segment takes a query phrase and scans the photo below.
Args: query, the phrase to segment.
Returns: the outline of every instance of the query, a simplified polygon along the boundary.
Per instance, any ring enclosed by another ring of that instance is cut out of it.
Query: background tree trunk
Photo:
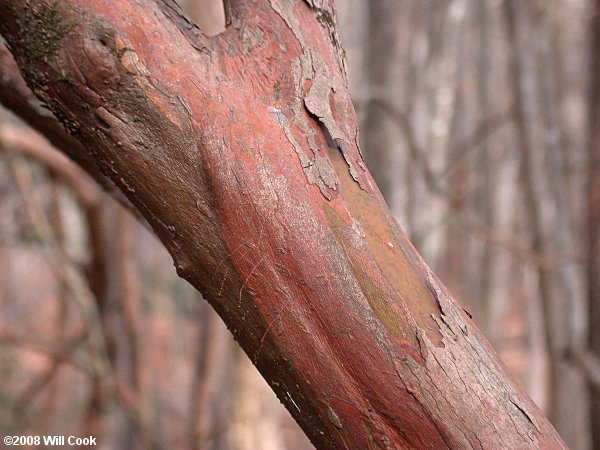
[[[590,89],[589,118],[589,150],[588,211],[588,252],[589,260],[587,266],[589,317],[589,343],[593,356],[600,361],[600,78],[600,1],[594,0],[591,5],[590,38],[590,60],[589,85]],[[592,437],[594,449],[600,449],[600,385],[596,382],[591,382],[590,415],[592,419]]]

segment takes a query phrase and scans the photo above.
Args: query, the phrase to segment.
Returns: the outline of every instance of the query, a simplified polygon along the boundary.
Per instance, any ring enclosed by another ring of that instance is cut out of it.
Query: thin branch
[[[101,192],[93,182],[89,181],[89,177],[86,172],[57,150],[42,136],[27,127],[16,125],[4,121],[0,126],[0,151],[15,151],[42,164],[72,190],[76,198],[84,208],[97,206],[100,201]]]
[[[513,113],[512,106],[508,111],[497,115],[483,118],[472,133],[458,143],[451,146],[457,149],[450,154],[456,155],[454,159],[448,162],[447,166],[442,170],[438,177],[442,179],[446,177],[456,170],[470,153],[503,127],[511,122]]]
[[[100,359],[96,361],[99,365],[97,369],[101,373],[106,373],[108,369],[106,355],[106,348],[102,332],[99,323],[99,317],[92,295],[72,261],[57,247],[54,235],[43,210],[39,204],[33,188],[33,182],[29,168],[23,161],[15,160],[11,158],[9,164],[22,195],[25,207],[32,224],[34,231],[44,243],[44,254],[50,267],[60,282],[68,286],[70,291],[81,310],[86,325],[89,329],[88,338],[92,353],[97,355]]]
[[[596,389],[600,389],[600,358],[596,354],[589,350],[571,349],[567,356],[574,360],[577,364],[578,363],[585,373],[589,381]]]
[[[0,335],[0,345],[9,345],[25,347],[30,350],[44,355],[56,360],[70,364],[83,372],[92,375],[94,368],[87,359],[80,360],[80,357],[74,357],[71,352],[67,352],[66,349],[70,348],[71,342],[80,341],[87,338],[87,333],[83,333],[64,343],[59,344],[51,342],[45,342],[41,340],[32,338],[34,334],[29,332],[25,333],[13,333],[5,332]]]
[[[439,183],[455,170],[469,154],[487,139],[512,120],[513,106],[507,111],[496,115],[484,118],[470,134],[458,143],[451,145],[456,149],[450,153],[457,157],[438,173],[433,170],[428,161],[426,149],[420,145],[413,126],[407,114],[392,105],[387,98],[373,97],[366,99],[360,99],[365,103],[369,102],[378,106],[397,126],[407,141],[407,146],[410,156],[420,167],[427,186],[431,192],[445,194]],[[355,101],[360,104],[359,100]]]
[[[587,257],[579,254],[562,256],[558,255],[554,256],[543,256],[528,246],[519,242],[511,235],[503,233],[486,224],[475,215],[465,212],[462,216],[463,220],[463,224],[467,225],[468,229],[492,244],[497,245],[507,250],[531,265],[545,271],[552,271],[562,266],[572,264],[583,264],[587,259]]]
[[[82,333],[77,336],[65,342],[61,347],[58,354],[47,354],[53,358],[49,368],[38,374],[31,380],[18,399],[14,403],[13,415],[17,416],[21,416],[23,412],[27,409],[33,400],[51,381],[55,379],[59,369],[65,361],[70,360],[73,353],[78,350],[81,344],[87,338],[86,333]],[[46,348],[44,353],[47,353]]]

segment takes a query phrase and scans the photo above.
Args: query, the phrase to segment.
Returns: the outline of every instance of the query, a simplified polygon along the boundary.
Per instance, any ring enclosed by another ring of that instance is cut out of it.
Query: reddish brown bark
[[[37,99],[24,81],[12,56],[4,44],[0,42],[0,103],[17,114],[31,126],[45,136],[53,146],[59,149],[81,166],[100,186],[114,197],[130,211],[142,219],[123,194],[116,187],[109,178],[102,174],[90,152],[86,152],[80,142],[66,132],[57,120]],[[44,150],[48,147],[45,143],[39,144]],[[64,174],[72,182],[72,174]],[[50,154],[53,150],[48,150],[45,154]]]
[[[173,256],[178,273],[203,293],[300,425],[318,448],[565,448],[557,433],[510,377],[475,326],[421,260],[389,212],[358,151],[356,122],[345,79],[343,53],[339,47],[332,3],[326,0],[231,0],[227,5],[230,26],[215,38],[205,38],[170,0],[29,0],[0,0],[1,30],[34,92],[42,97],[103,170],[141,212]]]

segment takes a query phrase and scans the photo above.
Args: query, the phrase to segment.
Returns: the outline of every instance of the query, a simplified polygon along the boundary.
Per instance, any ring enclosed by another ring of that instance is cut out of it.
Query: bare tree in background
[[[394,143],[394,151],[364,145],[369,158],[376,160],[381,151],[385,169],[382,181],[391,180],[395,186],[385,195],[395,214],[407,226],[412,241],[458,297],[539,405],[549,413],[571,448],[587,449],[590,445],[586,368],[570,356],[587,348],[585,309],[587,224],[588,207],[583,195],[586,175],[586,80],[584,67],[589,45],[581,23],[589,18],[589,2],[495,2],[458,0],[446,2],[403,2],[401,18],[384,16],[383,20],[396,21],[396,43],[389,44],[389,36],[380,40],[379,51],[396,61],[384,61],[395,74],[387,79],[397,91],[380,99],[382,117],[396,124],[396,129],[379,127],[376,139]],[[350,80],[363,80],[371,67],[365,65],[350,72]],[[359,117],[367,118],[363,99],[373,99],[365,94],[356,96]],[[513,17],[506,20],[509,5]],[[369,134],[361,133],[366,145]],[[359,84],[355,92],[367,90]]]
[[[600,281],[600,78],[600,0],[591,2],[590,38],[589,57],[590,61],[589,82],[589,152],[588,209],[588,219],[587,223],[588,239],[588,262],[587,267],[589,314],[589,343],[593,358],[593,362],[589,366],[590,375],[591,405],[590,415],[592,419],[592,437],[594,450],[600,448]]]

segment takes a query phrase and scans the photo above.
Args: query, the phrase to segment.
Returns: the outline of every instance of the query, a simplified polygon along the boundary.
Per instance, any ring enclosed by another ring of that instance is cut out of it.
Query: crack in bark
[[[174,0],[154,0],[161,10],[178,28],[191,46],[200,52],[208,55],[212,55],[212,52],[206,44],[207,38],[196,24],[190,19],[187,16],[180,7]]]

